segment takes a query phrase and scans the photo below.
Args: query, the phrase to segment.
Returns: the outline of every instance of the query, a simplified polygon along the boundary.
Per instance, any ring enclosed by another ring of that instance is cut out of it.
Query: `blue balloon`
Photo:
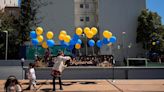
[[[32,39],[32,44],[34,45],[36,45],[40,42],[36,39]]]
[[[91,47],[95,45],[95,41],[93,40],[89,40],[88,43],[90,47],[91,45]]]
[[[78,40],[79,38],[79,36],[75,34],[74,34],[73,38],[74,40]]]
[[[71,45],[75,45],[76,43],[77,42],[73,39],[71,39],[69,43]]]
[[[96,43],[97,47],[101,48],[103,44],[104,43],[100,40],[99,39]]]
[[[82,44],[82,43],[81,39],[78,39],[77,42],[77,44]]]
[[[74,47],[74,45],[71,45],[67,46],[68,51],[69,50],[72,50]]]
[[[55,44],[56,43],[52,40],[48,40],[46,41],[48,46],[51,47],[53,47]]]
[[[38,36],[37,35],[35,31],[31,31],[30,33],[30,37],[33,39],[34,39]]]
[[[157,40],[156,43],[157,44],[159,44],[161,42]]]
[[[103,38],[103,43],[106,44],[110,43],[110,40],[106,38]]]
[[[69,44],[65,42],[62,40],[61,42],[60,40],[60,45],[64,46],[65,47],[69,46]]]
[[[113,36],[110,38],[110,42],[115,43],[116,42],[116,38],[117,37]]]

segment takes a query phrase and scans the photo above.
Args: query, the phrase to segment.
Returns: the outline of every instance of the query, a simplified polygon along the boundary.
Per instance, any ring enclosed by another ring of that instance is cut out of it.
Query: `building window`
[[[88,16],[86,18],[86,22],[88,22],[90,20]]]
[[[83,4],[80,4],[80,8],[83,8]]]
[[[89,4],[85,4],[85,8],[89,8]]]
[[[82,17],[80,17],[80,21],[83,22],[84,20],[84,18]]]

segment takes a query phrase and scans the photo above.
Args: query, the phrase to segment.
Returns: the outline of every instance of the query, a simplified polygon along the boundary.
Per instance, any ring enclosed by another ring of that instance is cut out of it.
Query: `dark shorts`
[[[54,70],[52,70],[51,75],[54,77],[60,77],[61,75],[60,71]]]

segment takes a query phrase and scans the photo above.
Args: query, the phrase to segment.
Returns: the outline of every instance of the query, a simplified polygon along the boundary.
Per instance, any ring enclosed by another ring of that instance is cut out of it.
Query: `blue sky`
[[[162,24],[164,24],[164,0],[146,0],[147,2],[147,8],[152,11],[155,12],[156,12],[160,15],[162,20]]]

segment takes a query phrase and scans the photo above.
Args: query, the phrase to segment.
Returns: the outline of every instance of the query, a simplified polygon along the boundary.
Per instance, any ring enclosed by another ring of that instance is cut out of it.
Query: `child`
[[[30,90],[31,89],[31,85],[33,85],[33,87],[36,91],[36,78],[34,66],[36,66],[32,63],[29,63],[29,67],[27,76],[28,76],[29,81],[29,85],[27,89],[26,87],[26,90]]]
[[[5,84],[4,88],[6,92],[22,92],[22,88],[17,79],[15,76],[12,75],[8,77]]]

